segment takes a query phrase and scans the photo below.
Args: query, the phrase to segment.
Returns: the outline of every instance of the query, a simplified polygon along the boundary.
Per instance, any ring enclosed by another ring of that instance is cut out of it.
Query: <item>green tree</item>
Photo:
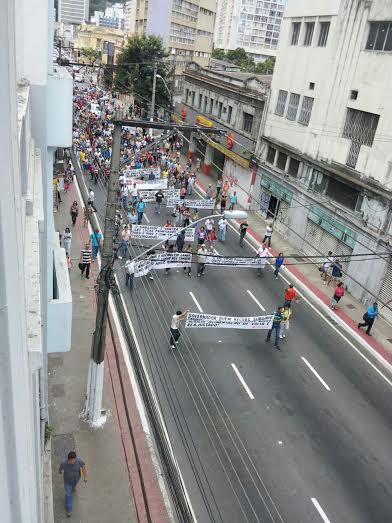
[[[255,67],[254,72],[258,74],[273,74],[275,63],[275,57],[271,57],[263,62],[259,62]]]
[[[99,56],[99,52],[95,49],[91,48],[82,48],[81,52],[82,56],[83,57],[87,60],[88,60],[89,65],[94,65],[94,63],[98,60]]]
[[[215,48],[212,53],[212,57],[218,60],[226,60],[226,54],[224,50],[222,49]]]
[[[159,78],[157,78],[156,87],[156,107],[160,107],[170,108],[171,97],[165,86],[165,82],[170,92],[173,92],[173,73],[171,65],[163,61],[168,55],[164,48],[162,40],[160,37],[153,35],[140,35],[136,34],[129,38],[127,44],[118,57],[114,84],[117,91],[124,93],[130,93],[134,94],[137,103],[147,109],[151,103],[154,71],[154,64],[157,64],[157,74],[163,78],[164,82]]]

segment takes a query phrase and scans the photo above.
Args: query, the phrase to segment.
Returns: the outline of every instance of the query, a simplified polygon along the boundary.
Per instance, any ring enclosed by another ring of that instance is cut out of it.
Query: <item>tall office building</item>
[[[248,55],[258,62],[276,55],[284,8],[286,0],[218,0],[214,39],[214,46],[226,51],[233,50],[239,47],[244,48]]]
[[[61,22],[75,24],[80,24],[84,21],[89,21],[89,0],[58,0],[58,22]]]
[[[182,95],[183,79],[183,71],[187,63],[194,61],[203,66],[207,66],[211,56],[213,44],[213,38],[216,10],[216,0],[195,0],[191,1],[181,0],[136,0],[135,32],[146,34],[155,34],[161,36],[165,45],[170,52],[170,56],[175,62],[175,92]]]

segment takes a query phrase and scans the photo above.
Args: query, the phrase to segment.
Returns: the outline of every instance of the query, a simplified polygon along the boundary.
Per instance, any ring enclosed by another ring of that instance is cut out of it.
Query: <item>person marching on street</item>
[[[118,256],[118,259],[122,260],[121,259],[126,256],[129,249],[129,245],[131,237],[131,232],[128,226],[126,224],[121,232],[121,241],[119,250],[120,252]]]
[[[144,211],[146,207],[146,205],[142,198],[141,197],[137,205],[138,219],[138,224],[140,225],[142,222]]]
[[[272,332],[275,330],[275,342],[274,347],[278,350],[280,350],[279,343],[279,339],[280,333],[281,323],[283,319],[283,309],[282,307],[278,307],[276,311],[272,313],[274,317],[272,325],[267,334],[266,342],[270,342]]]
[[[183,312],[181,311],[176,311],[176,312],[172,317],[171,325],[170,330],[171,334],[170,341],[170,345],[171,349],[175,349],[177,347],[179,338],[180,338],[179,324],[181,320],[185,320],[189,312],[189,310],[187,310]]]
[[[334,311],[335,310],[340,300],[344,294],[345,291],[344,288],[343,282],[339,282],[336,287],[334,293],[333,297],[331,301],[331,307]]]
[[[278,279],[278,275],[281,268],[284,264],[284,256],[282,252],[280,252],[276,258],[275,261],[274,265],[275,267],[274,276],[276,280]]]
[[[245,237],[247,232],[248,224],[246,220],[244,220],[240,225],[240,236],[239,243],[241,247],[244,247],[243,241]]]
[[[227,229],[228,222],[227,221],[225,217],[223,217],[219,220],[218,225],[218,241],[224,242],[225,240]]]
[[[78,457],[74,451],[68,453],[67,459],[62,462],[59,467],[59,474],[63,473],[65,496],[65,508],[67,517],[71,517],[73,506],[73,492],[76,492],[76,487],[82,475],[85,483],[87,483],[87,472],[85,463],[82,459]]]
[[[292,313],[290,305],[285,305],[283,308],[282,314],[283,318],[281,322],[281,326],[280,339],[285,338],[290,326],[290,320]]]
[[[293,300],[296,300],[294,301],[298,302],[297,293],[295,289],[294,288],[293,284],[290,284],[288,288],[285,291],[284,300],[284,307],[288,306],[290,307]]]
[[[134,282],[134,277],[135,263],[132,259],[132,256],[129,256],[129,259],[126,261],[125,266],[125,272],[126,270],[125,279],[125,284],[127,287],[129,286],[131,292],[133,290]]]
[[[176,239],[176,244],[178,253],[179,252],[183,252],[184,245],[185,241],[185,230],[181,230]]]
[[[100,247],[103,239],[102,235],[97,228],[94,228],[92,233],[90,235],[90,239],[92,250],[92,261],[95,262]]]
[[[206,250],[206,245],[203,243],[199,248],[197,251],[198,257],[198,261],[197,276],[199,277],[203,275],[204,274],[205,266],[205,258],[209,253],[207,249]]]
[[[155,199],[156,203],[155,206],[155,213],[160,214],[161,208],[161,204],[164,197],[164,193],[160,190],[158,190],[155,194]]]
[[[362,323],[358,323],[358,328],[364,327],[366,326],[367,327],[366,334],[370,336],[371,336],[370,331],[376,318],[378,317],[379,313],[378,306],[377,302],[374,302],[367,310],[364,314],[363,317],[364,322]]]
[[[260,264],[258,268],[257,269],[257,275],[261,275],[263,273],[266,263],[267,259],[269,256],[269,251],[265,243],[264,242],[258,250],[257,249],[256,256],[258,258],[260,258]]]
[[[232,211],[233,211],[235,206],[237,203],[237,198],[236,191],[234,191],[234,192],[230,197],[230,203],[229,210]]]
[[[185,250],[185,253],[190,254],[192,254],[192,245],[190,244],[188,244]],[[191,274],[191,266],[187,267],[183,267],[183,271],[187,273],[190,278]]]

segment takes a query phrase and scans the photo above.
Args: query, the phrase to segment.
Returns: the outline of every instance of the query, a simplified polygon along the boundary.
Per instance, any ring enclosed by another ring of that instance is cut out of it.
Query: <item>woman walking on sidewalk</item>
[[[75,200],[71,205],[70,209],[70,213],[72,221],[72,224],[75,225],[78,214],[78,204]]]
[[[66,253],[70,253],[71,252],[71,248],[72,234],[69,227],[66,227],[63,233],[63,242]]]
[[[343,282],[339,282],[336,287],[334,293],[333,297],[331,301],[331,307],[334,311],[335,310],[340,300],[344,294],[345,292],[343,284]]]

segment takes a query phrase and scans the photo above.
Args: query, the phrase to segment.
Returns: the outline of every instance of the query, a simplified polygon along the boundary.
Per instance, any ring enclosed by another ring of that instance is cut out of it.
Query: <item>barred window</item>
[[[300,98],[300,95],[295,93],[291,93],[290,95],[287,112],[286,117],[286,118],[290,120],[295,121],[297,115]]]
[[[351,145],[346,164],[350,167],[355,168],[362,144],[371,147],[373,143],[380,116],[375,114],[348,108],[343,133],[343,137],[351,140]]]
[[[370,27],[369,34],[366,46],[366,50],[381,51],[392,51],[392,22],[371,22]]]
[[[275,113],[276,115],[283,116],[285,111],[286,104],[288,93],[288,92],[283,90],[279,90],[278,98]]]
[[[304,96],[301,109],[298,120],[298,122],[308,127],[311,116],[314,99],[315,98]]]
[[[292,24],[292,28],[291,45],[298,45],[299,38],[301,26],[301,22],[293,22]]]
[[[327,43],[329,32],[330,26],[330,22],[320,22],[320,29],[318,41],[318,46],[321,47],[325,47]]]
[[[313,37],[315,23],[313,22],[306,22],[305,25],[305,29],[304,44],[302,45],[307,46],[311,46],[312,41]]]

